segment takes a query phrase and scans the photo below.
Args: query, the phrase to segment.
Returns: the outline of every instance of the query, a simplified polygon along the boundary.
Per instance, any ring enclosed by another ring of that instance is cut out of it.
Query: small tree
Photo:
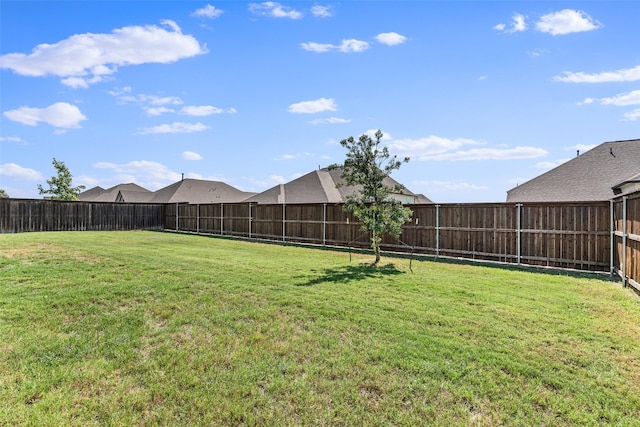
[[[4,189],[0,189],[0,198],[9,198],[9,196]]]
[[[368,135],[364,134],[356,141],[352,136],[339,142],[348,150],[344,163],[333,165],[332,169],[338,167],[342,168],[341,176],[344,181],[344,185],[356,187],[356,191],[345,199],[344,211],[353,213],[362,223],[362,229],[371,233],[371,246],[375,254],[374,266],[380,262],[380,243],[384,234],[388,234],[396,237],[400,235],[403,224],[409,220],[412,214],[411,209],[405,207],[397,200],[390,197],[391,193],[398,193],[405,188],[401,185],[388,186],[383,181],[389,177],[393,170],[399,169],[400,165],[409,161],[408,157],[398,161],[397,156],[391,157],[387,147],[380,147],[380,141],[384,135],[379,129],[375,134],[373,139]]]
[[[78,195],[85,187],[83,185],[72,187],[72,176],[69,170],[62,161],[57,161],[54,157],[52,163],[57,172],[57,176],[53,176],[50,180],[45,181],[49,185],[49,189],[44,189],[39,183],[38,186],[39,194],[51,194],[51,199],[58,200],[78,200]]]

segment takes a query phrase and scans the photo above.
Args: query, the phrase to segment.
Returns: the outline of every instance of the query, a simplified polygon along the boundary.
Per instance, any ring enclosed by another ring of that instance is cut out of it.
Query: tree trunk
[[[375,260],[373,264],[375,266],[377,266],[380,260],[380,239],[375,231],[373,231],[372,234],[372,247],[374,251],[375,255]]]

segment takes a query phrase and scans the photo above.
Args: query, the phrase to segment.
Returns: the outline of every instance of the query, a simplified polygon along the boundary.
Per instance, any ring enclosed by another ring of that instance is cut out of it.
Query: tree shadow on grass
[[[374,278],[380,278],[385,276],[402,274],[402,271],[398,270],[393,264],[389,264],[382,266],[376,266],[369,264],[358,264],[356,265],[348,265],[339,267],[314,270],[310,271],[315,277],[303,283],[300,283],[296,286],[311,286],[324,283],[338,283],[345,284],[351,282]]]

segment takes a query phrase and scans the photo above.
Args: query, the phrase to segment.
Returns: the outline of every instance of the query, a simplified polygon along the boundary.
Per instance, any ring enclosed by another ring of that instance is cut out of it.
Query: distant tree
[[[0,198],[9,198],[9,196],[4,189],[0,189]]]
[[[411,209],[402,206],[401,202],[389,196],[393,193],[398,193],[404,189],[403,185],[388,186],[383,181],[395,170],[400,168],[401,164],[409,161],[408,157],[398,161],[397,156],[390,156],[388,148],[379,146],[384,133],[378,130],[372,139],[369,135],[364,134],[357,140],[351,137],[341,140],[340,144],[348,150],[344,163],[332,165],[331,168],[342,168],[341,176],[344,181],[344,185],[356,187],[356,191],[345,199],[344,211],[353,213],[362,223],[362,229],[371,233],[371,246],[375,254],[374,266],[380,262],[380,243],[384,234],[388,234],[396,237],[400,235],[403,224],[409,220],[412,214]]]
[[[58,174],[45,182],[49,185],[49,189],[44,189],[39,183],[38,186],[39,194],[51,194],[51,199],[58,200],[78,200],[78,195],[85,187],[83,185],[72,187],[72,175],[64,163],[53,158],[52,163]]]

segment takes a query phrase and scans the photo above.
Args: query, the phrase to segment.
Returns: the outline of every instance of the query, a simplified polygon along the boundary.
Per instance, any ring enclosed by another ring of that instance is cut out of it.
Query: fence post
[[[220,221],[220,225],[221,235],[224,235],[224,211],[223,209],[224,203],[222,203],[220,204],[221,208]]]
[[[615,204],[614,200],[610,200],[610,276],[614,275],[614,256],[615,234],[614,208]]]
[[[517,229],[516,231],[517,237],[516,241],[517,247],[516,249],[517,265],[521,265],[521,209],[523,205],[521,203],[517,203],[516,205],[517,213],[517,226],[516,224]]]
[[[252,236],[252,204],[250,203],[248,203],[249,215],[249,231],[248,236],[250,240]]]
[[[439,217],[440,205],[436,203],[436,221],[435,225],[436,233],[436,258],[440,257],[439,256],[440,250],[440,228]]]
[[[176,231],[179,231],[179,204],[180,203],[176,202]]]
[[[626,287],[627,283],[626,259],[627,245],[627,201],[628,197],[625,195],[622,199],[623,206],[622,208],[623,212],[622,249],[622,259],[621,263],[622,271],[623,287]]]
[[[283,242],[286,241],[286,211],[285,206],[286,206],[283,202],[282,209],[282,240]]]
[[[327,209],[327,205],[325,202],[323,205],[323,232],[322,245],[325,246],[326,246],[326,228],[327,222],[326,224]]]
[[[198,235],[200,233],[199,228],[200,230],[199,224],[200,226],[200,204],[198,204],[196,205],[197,209],[197,212],[196,217],[197,215],[196,231]]]

